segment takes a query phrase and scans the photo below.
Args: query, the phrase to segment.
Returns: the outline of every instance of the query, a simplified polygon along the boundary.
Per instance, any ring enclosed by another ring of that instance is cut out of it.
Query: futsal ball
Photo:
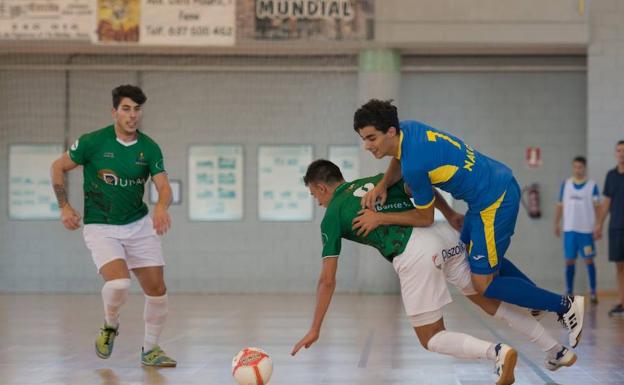
[[[261,349],[253,347],[249,347],[238,352],[232,361],[232,374],[236,381],[240,385],[263,385],[267,384],[271,377],[273,366],[272,361],[268,354]]]

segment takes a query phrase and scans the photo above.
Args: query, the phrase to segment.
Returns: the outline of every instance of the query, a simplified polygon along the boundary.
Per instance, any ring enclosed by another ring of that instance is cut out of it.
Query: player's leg
[[[563,366],[571,366],[577,360],[574,352],[559,344],[527,310],[522,308],[485,297],[477,293],[471,282],[470,269],[466,260],[462,255],[457,255],[444,261],[442,269],[448,282],[458,288],[460,292],[491,316],[503,320],[513,329],[524,335],[546,353],[545,366],[550,370],[555,370]]]
[[[119,312],[127,298],[130,281],[129,271],[125,259],[125,253],[120,241],[112,236],[113,227],[105,225],[85,225],[83,232],[85,243],[90,250],[95,264],[105,282],[101,291],[105,317],[105,321],[95,342],[96,354],[101,358],[108,358],[112,354],[115,338],[118,334],[119,326]]]
[[[119,312],[127,298],[130,285],[130,278],[128,268],[125,259],[116,259],[100,267],[100,273],[105,281],[101,291],[104,307],[105,317],[105,321],[107,325],[117,328],[119,324]]]
[[[594,244],[593,234],[587,233],[577,233],[577,240],[578,252],[585,262],[587,270],[590,289],[590,299],[592,304],[597,304],[598,302],[596,291],[596,271],[594,263],[594,258],[596,255],[595,242]]]
[[[465,220],[471,221],[470,228],[469,262],[472,273],[473,285],[479,293],[491,298],[531,309],[545,310],[556,312],[570,332],[570,343],[574,348],[578,343],[582,330],[583,322],[584,300],[583,296],[571,297],[563,296],[543,289],[521,278],[513,276],[504,276],[498,273],[513,234],[518,211],[520,195],[520,189],[514,181],[507,190],[493,205],[477,213],[469,212]]]
[[[616,230],[610,228],[608,232],[608,247],[609,261],[615,263],[616,271],[616,277],[618,289],[619,299],[618,303],[613,308],[609,310],[609,316],[624,316],[624,231]]]
[[[534,282],[519,269],[507,258],[503,258],[500,262],[499,275],[507,277],[514,277],[519,278],[533,285],[534,286],[538,286]]]
[[[495,363],[495,372],[498,378],[496,384],[501,385],[511,384],[515,381],[514,370],[517,359],[517,352],[507,345],[483,340],[464,333],[445,330],[441,309],[409,317],[421,345],[427,350],[460,359],[487,359]]]
[[[459,358],[489,358],[499,364],[497,366],[501,375],[498,384],[509,384],[513,382],[513,369],[515,364],[516,352],[507,346],[480,340],[466,334],[445,331],[441,308],[452,301],[445,280],[441,264],[432,259],[432,255],[437,255],[444,246],[444,240],[436,234],[435,228],[426,229],[414,229],[404,252],[393,259],[393,266],[399,277],[403,304],[410,320],[423,347],[429,350]]]
[[[573,295],[574,289],[573,291],[574,286],[575,268],[576,260],[579,249],[578,244],[578,240],[575,232],[564,232],[563,236],[564,250],[565,267],[566,289],[566,294],[569,296]]]
[[[144,317],[145,327],[144,341],[141,356],[141,360],[144,365],[163,367],[173,367],[177,365],[176,361],[165,354],[158,343],[166,322],[168,314],[168,300],[167,291],[164,279],[164,262],[161,243],[153,228],[152,219],[148,216],[142,220],[141,229],[123,241],[127,252],[128,265],[136,277],[145,295]]]
[[[162,266],[151,266],[153,267],[134,268],[133,272],[137,278],[144,292],[145,296],[144,316],[145,328],[144,340],[142,352],[142,363],[149,366],[170,367],[176,366],[177,362],[166,354],[160,347],[158,343],[166,322],[168,314],[168,297],[166,291],[166,287],[164,283]]]
[[[619,261],[615,263],[616,265],[616,276],[620,303],[610,310],[609,315],[612,316],[624,316],[624,304],[623,306],[624,300],[624,261]]]

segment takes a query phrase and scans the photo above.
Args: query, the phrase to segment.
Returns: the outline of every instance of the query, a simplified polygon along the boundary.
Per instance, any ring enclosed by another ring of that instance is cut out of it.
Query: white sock
[[[101,292],[104,306],[105,320],[106,324],[114,327],[118,326],[119,311],[121,307],[126,301],[131,280],[124,277],[124,279],[118,279],[107,281],[103,286]]]
[[[490,342],[478,339],[467,334],[448,331],[441,331],[436,334],[429,340],[427,348],[430,351],[452,356],[452,357],[466,359],[490,359],[487,354],[489,347],[495,345]]]
[[[157,297],[145,295],[144,321],[145,321],[144,351],[146,352],[158,345],[158,340],[166,322],[168,311],[168,301],[167,294]]]
[[[538,345],[541,350],[546,352],[560,345],[545,329],[542,324],[533,317],[528,310],[517,306],[502,302],[493,317],[506,321],[511,328],[519,332],[530,339],[530,341]]]

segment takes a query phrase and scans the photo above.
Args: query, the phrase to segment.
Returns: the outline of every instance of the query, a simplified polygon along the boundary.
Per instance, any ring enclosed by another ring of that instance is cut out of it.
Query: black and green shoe
[[[105,323],[101,329],[100,333],[95,342],[95,348],[97,356],[103,359],[109,358],[112,353],[115,339],[118,334],[118,327],[113,327]]]

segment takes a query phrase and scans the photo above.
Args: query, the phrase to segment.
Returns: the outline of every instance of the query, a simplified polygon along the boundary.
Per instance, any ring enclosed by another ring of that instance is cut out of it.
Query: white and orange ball
[[[261,349],[253,347],[249,347],[238,352],[232,361],[232,374],[236,381],[240,385],[263,385],[267,384],[271,376],[273,368],[272,360],[266,352]]]

